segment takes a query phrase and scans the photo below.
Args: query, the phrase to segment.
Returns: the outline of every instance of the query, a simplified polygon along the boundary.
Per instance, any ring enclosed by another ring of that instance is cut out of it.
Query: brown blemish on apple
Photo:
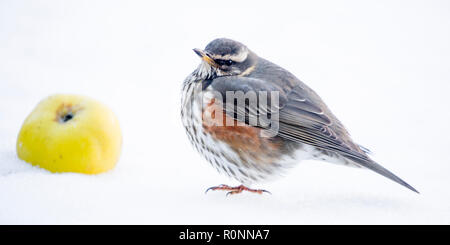
[[[67,104],[63,103],[58,107],[58,108],[56,111],[56,116],[55,121],[61,123],[65,123],[71,120],[75,117],[76,113],[83,109],[79,105],[75,105],[75,106],[70,103]]]

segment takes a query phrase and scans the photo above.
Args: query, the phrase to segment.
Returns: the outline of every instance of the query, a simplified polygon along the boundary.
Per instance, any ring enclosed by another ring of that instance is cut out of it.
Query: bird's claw
[[[221,184],[221,185],[208,188],[205,192],[205,194],[210,190],[214,190],[212,191],[219,190],[223,190],[228,191],[226,195],[226,196],[238,194],[244,192],[242,191],[246,191],[261,194],[265,193],[272,194],[272,193],[266,190],[258,189],[251,189],[242,185],[235,187],[231,187],[227,185],[223,184]]]
[[[222,184],[218,186],[209,187],[205,192],[205,195],[208,191],[213,190],[213,191],[216,190],[225,190],[221,188],[233,188],[228,186],[229,185]]]

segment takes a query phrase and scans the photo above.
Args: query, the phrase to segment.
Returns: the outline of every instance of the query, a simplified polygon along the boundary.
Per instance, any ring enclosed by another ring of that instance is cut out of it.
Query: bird
[[[187,135],[194,148],[218,171],[238,181],[240,186],[231,186],[224,184],[208,188],[207,192],[211,190],[227,191],[227,195],[239,194],[245,191],[259,194],[271,192],[261,189],[252,189],[251,185],[268,181],[284,175],[287,171],[303,160],[317,160],[354,167],[369,169],[417,193],[416,189],[370,158],[369,151],[352,140],[346,128],[330,110],[318,94],[287,70],[259,56],[242,43],[226,38],[216,38],[203,49],[192,49],[201,59],[199,66],[182,82],[181,103],[181,119]]]

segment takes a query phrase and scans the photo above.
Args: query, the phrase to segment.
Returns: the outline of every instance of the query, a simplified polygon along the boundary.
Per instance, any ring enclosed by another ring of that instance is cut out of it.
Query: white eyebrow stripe
[[[228,54],[224,56],[218,55],[211,55],[211,58],[216,59],[228,60],[232,60],[236,62],[241,62],[245,61],[247,57],[249,52],[247,48],[243,48],[245,49],[241,49],[241,51],[236,55],[230,55]]]

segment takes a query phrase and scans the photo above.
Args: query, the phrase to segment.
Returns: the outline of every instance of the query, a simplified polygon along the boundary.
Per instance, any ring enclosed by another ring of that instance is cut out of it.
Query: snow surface
[[[450,224],[450,196],[449,111],[450,95],[450,5],[448,1],[329,1],[288,2],[229,1],[187,1],[156,3],[148,1],[0,1],[0,224]],[[237,184],[216,172],[191,146],[184,132],[179,118],[180,86],[185,77],[196,67],[199,61],[191,48],[202,48],[215,37],[228,37],[241,41],[260,55],[288,69],[316,90],[351,132],[355,140],[373,151],[375,159],[419,190],[418,195],[370,171],[311,161],[302,162],[286,176],[276,181],[255,186],[271,190],[272,195],[244,194],[227,198],[223,192],[203,193],[207,187],[224,183]],[[22,122],[40,100],[53,93],[73,93],[91,96],[110,106],[119,117],[124,137],[122,157],[116,168],[108,173],[92,176],[71,173],[53,174],[18,160],[15,151],[15,142]]]

